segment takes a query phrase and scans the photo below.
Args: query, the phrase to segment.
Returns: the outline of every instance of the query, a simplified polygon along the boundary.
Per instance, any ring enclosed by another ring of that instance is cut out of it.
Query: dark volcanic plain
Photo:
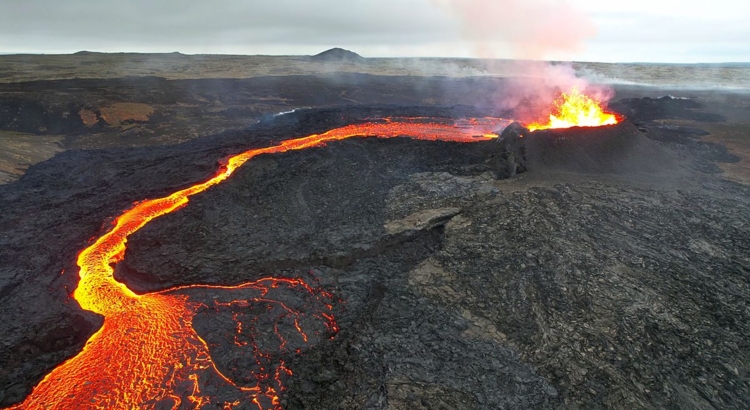
[[[527,171],[514,176],[505,173],[502,140],[468,144],[391,139],[356,138],[313,149],[255,158],[226,182],[192,199],[188,207],[154,221],[130,238],[125,258],[115,276],[140,293],[185,284],[235,284],[267,276],[313,276],[339,299],[335,309],[341,332],[289,361],[293,373],[281,398],[286,409],[339,409],[746,408],[750,406],[750,190],[747,163],[750,151],[750,95],[736,92],[671,90],[618,86],[611,107],[628,117],[620,126],[539,133],[524,139]],[[210,177],[226,155],[372,118],[392,116],[514,115],[492,112],[493,96],[503,92],[507,79],[329,75],[169,81],[157,78],[62,80],[0,84],[0,129],[10,145],[25,137],[31,148],[53,143],[56,155],[23,171],[23,156],[6,149],[8,182],[0,191],[0,406],[16,403],[53,367],[77,352],[102,321],[81,309],[69,296],[77,281],[76,254],[134,201],[163,195]],[[230,333],[207,310],[196,317],[196,329],[209,341]],[[231,349],[217,348],[212,357],[228,373],[238,372]],[[276,117],[272,114],[300,107],[311,107]]]

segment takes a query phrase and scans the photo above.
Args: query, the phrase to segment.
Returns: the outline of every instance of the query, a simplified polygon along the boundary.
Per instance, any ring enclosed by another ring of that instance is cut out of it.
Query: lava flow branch
[[[197,409],[209,404],[227,409],[243,404],[254,403],[259,409],[280,408],[279,394],[284,390],[283,381],[292,373],[281,358],[302,352],[303,347],[333,337],[338,329],[333,313],[334,297],[320,287],[313,278],[267,278],[234,286],[191,286],[139,295],[113,278],[114,266],[124,258],[128,237],[156,218],[178,210],[188,204],[189,198],[225,181],[240,167],[255,156],[321,146],[328,142],[357,136],[386,138],[408,136],[419,139],[465,142],[479,141],[498,137],[491,132],[507,125],[509,121],[497,118],[484,118],[465,120],[457,123],[424,118],[393,118],[337,128],[324,133],[284,141],[274,146],[246,151],[229,158],[216,175],[205,181],[163,197],[139,202],[116,218],[112,228],[78,255],[79,281],[73,296],[82,308],[104,316],[103,326],[90,338],[81,352],[52,370],[15,409],[106,409],[163,408]],[[228,370],[221,369],[212,359],[211,351],[219,342],[207,342],[196,331],[196,313],[222,313],[233,322],[233,334],[227,338],[235,348],[243,349],[244,362]],[[288,294],[295,294],[298,301],[290,305]]]

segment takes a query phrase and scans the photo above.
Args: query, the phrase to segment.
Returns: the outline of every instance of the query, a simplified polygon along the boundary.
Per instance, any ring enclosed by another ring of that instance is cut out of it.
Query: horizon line
[[[380,59],[407,59],[462,60],[493,61],[513,62],[512,61],[558,63],[586,63],[609,64],[656,64],[679,65],[750,65],[750,60],[746,61],[692,62],[641,61],[617,61],[571,60],[545,60],[502,58],[487,58],[460,56],[380,56],[368,57],[359,55],[365,59],[375,60]],[[230,53],[187,53],[178,51],[164,52],[118,51],[102,51],[81,50],[74,52],[0,52],[0,56],[68,56],[92,54],[115,55],[135,54],[140,55],[164,55],[197,56],[270,57],[288,58],[293,57],[311,57],[316,54],[252,54]]]

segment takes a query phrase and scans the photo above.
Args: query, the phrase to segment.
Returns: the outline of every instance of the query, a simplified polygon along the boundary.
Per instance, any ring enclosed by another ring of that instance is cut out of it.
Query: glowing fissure
[[[600,103],[584,94],[580,93],[578,89],[574,88],[570,92],[562,94],[553,104],[553,109],[546,123],[535,123],[527,124],[526,127],[531,131],[549,129],[578,127],[594,127],[617,124],[619,121],[616,115],[612,113],[605,112]]]
[[[497,137],[492,131],[507,125],[509,121],[497,118],[468,119],[457,123],[424,118],[393,118],[336,128],[325,133],[284,141],[275,146],[249,150],[230,157],[214,177],[165,197],[141,201],[119,216],[110,230],[78,255],[79,283],[73,295],[82,308],[104,316],[104,324],[89,340],[81,352],[52,370],[15,409],[108,409],[161,408],[198,409],[208,404],[229,409],[242,403],[254,403],[259,408],[280,409],[279,394],[284,389],[282,380],[292,374],[283,361],[275,358],[274,352],[300,353],[301,349],[287,347],[292,343],[298,346],[313,338],[331,337],[339,330],[333,314],[333,297],[310,279],[266,278],[235,286],[194,285],[140,295],[113,278],[114,266],[123,259],[128,237],[154,219],[187,205],[190,197],[224,181],[240,167],[255,156],[321,146],[328,142],[357,136],[386,138],[408,136],[419,139],[465,142],[479,141]],[[208,343],[201,338],[193,327],[194,318],[199,309],[230,310],[235,324],[235,335],[229,337],[236,347],[248,347],[253,372],[238,382],[221,372],[211,358]],[[242,319],[253,312],[254,307],[273,315],[275,322],[264,334],[246,328]],[[217,404],[214,396],[202,390],[206,378],[217,380],[237,398]],[[302,294],[313,311],[299,312],[273,296],[280,291]],[[203,303],[195,300],[191,292],[220,292],[230,299]],[[273,335],[272,341],[259,342],[266,333]],[[275,343],[275,351],[268,350],[269,343]],[[314,329],[304,329],[302,319],[307,320],[307,326]],[[287,324],[284,331],[278,324]]]

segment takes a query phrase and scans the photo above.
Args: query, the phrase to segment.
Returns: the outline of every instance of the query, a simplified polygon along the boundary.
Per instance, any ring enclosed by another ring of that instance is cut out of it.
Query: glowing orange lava
[[[554,106],[547,123],[534,123],[525,125],[530,131],[557,128],[586,127],[592,127],[617,124],[618,120],[615,114],[605,112],[599,102],[579,92],[577,88],[573,88],[570,93],[562,93],[560,97],[554,102]]]
[[[114,266],[123,259],[128,237],[154,219],[187,206],[190,197],[224,181],[246,162],[256,156],[321,146],[328,142],[359,136],[391,137],[408,136],[419,139],[466,142],[479,141],[497,137],[492,131],[508,124],[506,120],[495,118],[471,119],[456,123],[426,119],[393,118],[337,128],[324,133],[283,141],[279,145],[246,151],[230,157],[216,175],[205,181],[163,197],[139,202],[118,217],[113,227],[80,253],[77,260],[80,281],[73,295],[82,308],[104,316],[104,324],[90,339],[79,354],[58,366],[41,381],[27,398],[12,409],[110,409],[159,408],[199,409],[207,405],[229,409],[242,403],[254,403],[259,409],[280,408],[279,393],[284,389],[282,381],[292,373],[273,351],[299,353],[299,346],[313,338],[318,341],[334,335],[338,329],[333,313],[333,296],[308,279],[267,278],[235,286],[189,286],[139,295],[113,278]],[[212,360],[208,343],[199,336],[193,326],[196,314],[200,309],[229,310],[235,323],[235,333],[231,341],[237,348],[248,349],[247,355],[252,373],[239,381],[225,375]],[[280,301],[279,291],[304,295],[306,309],[301,311]],[[233,394],[233,399],[218,402],[215,396],[203,391],[207,379]],[[248,329],[247,315],[271,314],[268,330]]]

